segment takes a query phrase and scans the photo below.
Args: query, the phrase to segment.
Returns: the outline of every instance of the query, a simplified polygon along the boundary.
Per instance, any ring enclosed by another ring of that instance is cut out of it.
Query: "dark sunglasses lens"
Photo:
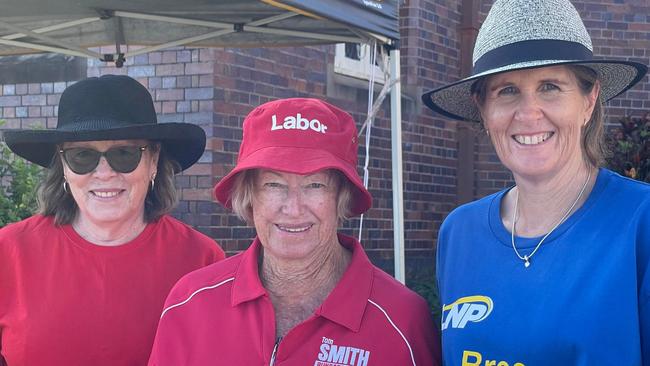
[[[113,170],[119,173],[129,173],[135,170],[139,164],[142,154],[142,148],[135,146],[125,146],[108,149],[104,154],[93,149],[85,148],[76,148],[64,149],[63,154],[64,158],[71,170],[77,174],[87,174],[93,171],[97,166],[102,155],[104,155],[109,164]]]
[[[98,151],[86,148],[71,148],[63,151],[64,158],[71,170],[77,174],[86,174],[94,170],[98,163],[101,155]]]
[[[135,170],[139,164],[141,158],[142,152],[141,148],[136,146],[125,146],[123,147],[118,147],[110,149],[105,153],[106,158],[109,164],[116,172],[123,173],[129,173]]]

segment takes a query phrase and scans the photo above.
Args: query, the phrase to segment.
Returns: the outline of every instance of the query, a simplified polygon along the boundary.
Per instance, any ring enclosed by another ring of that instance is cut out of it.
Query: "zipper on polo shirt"
[[[275,364],[276,354],[280,343],[282,339],[282,337],[278,337],[276,341],[271,358],[269,366],[273,366]]]

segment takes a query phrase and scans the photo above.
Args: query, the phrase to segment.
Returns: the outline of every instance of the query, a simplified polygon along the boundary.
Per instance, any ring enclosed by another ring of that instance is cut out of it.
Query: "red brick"
[[[182,189],[181,194],[181,199],[191,201],[212,201],[212,189],[203,188],[199,189],[198,187],[194,189]]]

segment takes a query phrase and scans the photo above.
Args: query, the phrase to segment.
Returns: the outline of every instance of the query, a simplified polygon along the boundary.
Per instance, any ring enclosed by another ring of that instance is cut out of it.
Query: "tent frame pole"
[[[404,243],[403,195],[402,151],[401,106],[400,58],[400,52],[399,48],[394,46],[390,50],[390,74],[394,82],[391,88],[391,131],[392,177],[393,221],[394,251],[394,268],[395,278],[405,285],[405,266]]]

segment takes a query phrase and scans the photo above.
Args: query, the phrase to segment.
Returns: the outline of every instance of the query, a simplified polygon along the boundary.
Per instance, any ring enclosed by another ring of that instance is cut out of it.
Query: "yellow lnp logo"
[[[445,330],[451,325],[452,328],[464,328],[468,322],[480,322],[489,316],[493,309],[493,304],[492,299],[486,296],[478,295],[473,295],[460,298],[451,304],[443,306],[442,323],[442,329]]]

